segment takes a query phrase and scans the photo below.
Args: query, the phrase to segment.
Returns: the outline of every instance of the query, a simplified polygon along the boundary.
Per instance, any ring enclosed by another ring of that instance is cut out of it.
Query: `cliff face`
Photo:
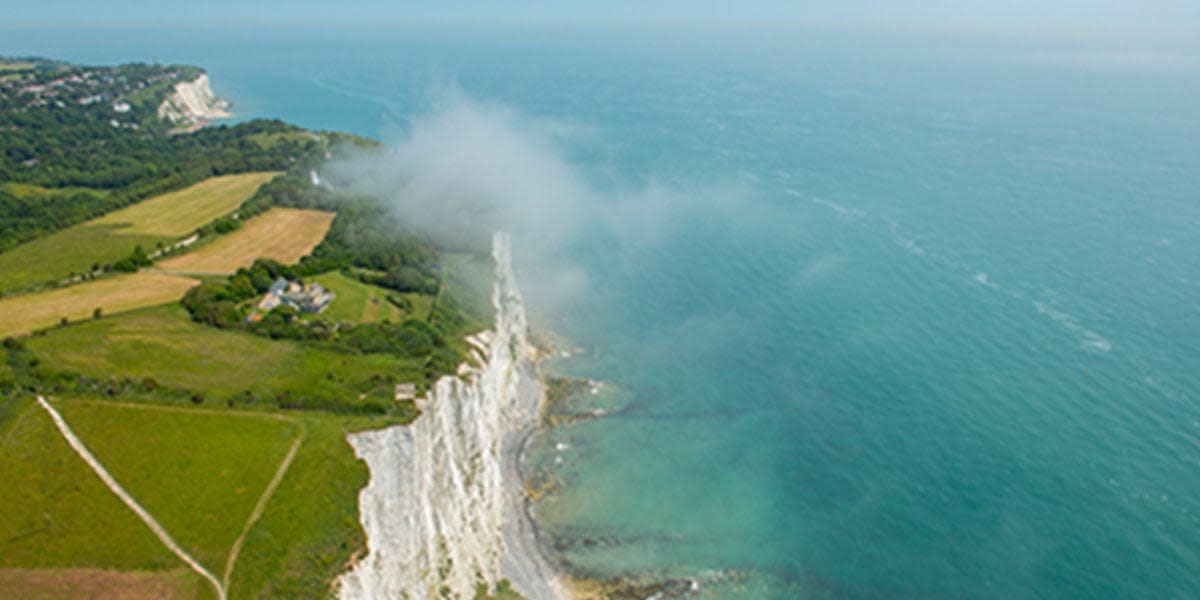
[[[172,94],[158,107],[158,116],[180,126],[186,127],[212,119],[225,118],[232,116],[226,111],[230,103],[216,97],[210,87],[207,74],[202,74],[194,80],[176,84]]]
[[[495,332],[474,337],[481,340],[480,365],[468,368],[464,378],[446,377],[439,380],[423,404],[423,414],[410,426],[354,434],[348,438],[359,457],[366,461],[372,474],[369,485],[360,493],[360,517],[367,536],[368,554],[339,580],[338,591],[341,600],[474,598],[477,583],[496,585],[504,562],[526,560],[510,554],[516,544],[506,544],[505,533],[521,515],[515,512],[523,495],[523,486],[514,465],[521,448],[517,433],[535,424],[539,390],[533,377],[524,308],[511,270],[507,237],[498,233],[492,247],[497,266],[493,302],[496,309]],[[546,597],[535,591],[530,597]]]

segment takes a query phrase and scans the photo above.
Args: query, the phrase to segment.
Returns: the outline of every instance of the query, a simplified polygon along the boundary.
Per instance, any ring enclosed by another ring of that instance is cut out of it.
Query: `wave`
[[[1102,353],[1108,353],[1112,348],[1112,343],[1097,333],[1083,326],[1070,314],[1052,307],[1042,301],[1033,301],[1033,305],[1040,314],[1046,315],[1069,331],[1077,334],[1081,337],[1080,345],[1086,349]]]

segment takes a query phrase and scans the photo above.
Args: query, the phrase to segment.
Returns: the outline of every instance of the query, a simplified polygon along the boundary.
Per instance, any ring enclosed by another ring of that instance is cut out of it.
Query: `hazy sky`
[[[132,24],[324,23],[365,24],[409,20],[472,20],[495,21],[552,20],[558,21],[715,20],[787,21],[873,25],[909,24],[918,26],[987,28],[1043,27],[1049,24],[1079,27],[1167,26],[1177,28],[1200,23],[1200,0],[715,0],[358,0],[348,1],[312,0],[104,0],[3,0],[4,25],[101,24]]]

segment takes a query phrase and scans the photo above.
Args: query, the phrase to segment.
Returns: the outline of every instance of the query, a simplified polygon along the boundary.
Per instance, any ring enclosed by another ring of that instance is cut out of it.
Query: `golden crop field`
[[[171,243],[217,218],[234,211],[264,183],[277,175],[272,171],[210,178],[184,189],[151,198],[96,219],[79,224],[17,246],[0,254],[0,290],[13,290],[68,277],[73,273],[90,272],[94,265],[110,264],[128,255],[139,244],[148,251],[152,251],[157,242]],[[36,186],[25,186],[18,192],[22,195],[38,193]]]
[[[265,183],[280,174],[274,171],[212,177],[184,189],[160,195],[106,215],[90,223],[100,225],[123,225],[116,232],[122,234],[178,237],[188,234],[203,225],[232,212],[248,199]]]
[[[156,263],[158,269],[175,272],[205,274],[226,274],[235,272],[238,268],[250,266],[257,258],[270,258],[285,264],[293,264],[309,253],[324,237],[334,218],[336,213],[313,210],[282,208],[274,208],[263,214],[246,221],[242,228],[192,252]]]
[[[32,294],[0,299],[0,336],[20,335],[58,323],[65,317],[72,321],[92,318],[94,309],[99,308],[105,315],[168,302],[181,298],[186,291],[200,282],[193,279],[151,272],[133,273]]]

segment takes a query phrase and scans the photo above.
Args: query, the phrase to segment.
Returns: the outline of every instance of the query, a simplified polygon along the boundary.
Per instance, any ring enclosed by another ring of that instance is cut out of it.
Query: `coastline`
[[[508,516],[502,529],[506,550],[501,566],[501,575],[528,600],[566,600],[574,597],[565,581],[565,575],[553,563],[547,553],[534,514],[533,501],[527,490],[527,455],[531,441],[542,425],[541,412],[546,401],[546,386],[538,374],[536,357],[530,356],[525,364],[526,371],[520,379],[522,385],[518,392],[519,411],[532,417],[524,419],[507,434],[503,453],[505,486],[508,505]]]
[[[524,458],[529,441],[539,426],[544,389],[537,377],[536,353],[528,339],[528,326],[512,269],[507,235],[497,234],[492,242],[496,273],[492,297],[496,313],[494,329],[468,338],[478,351],[471,352],[478,364],[463,364],[457,376],[443,376],[418,404],[423,413],[413,424],[347,435],[347,440],[370,471],[369,483],[359,493],[359,517],[367,539],[366,553],[334,582],[335,590],[341,600],[370,600],[386,597],[474,599],[481,585],[494,594],[505,580],[526,600],[569,600],[562,578],[543,550],[525,485]]]

